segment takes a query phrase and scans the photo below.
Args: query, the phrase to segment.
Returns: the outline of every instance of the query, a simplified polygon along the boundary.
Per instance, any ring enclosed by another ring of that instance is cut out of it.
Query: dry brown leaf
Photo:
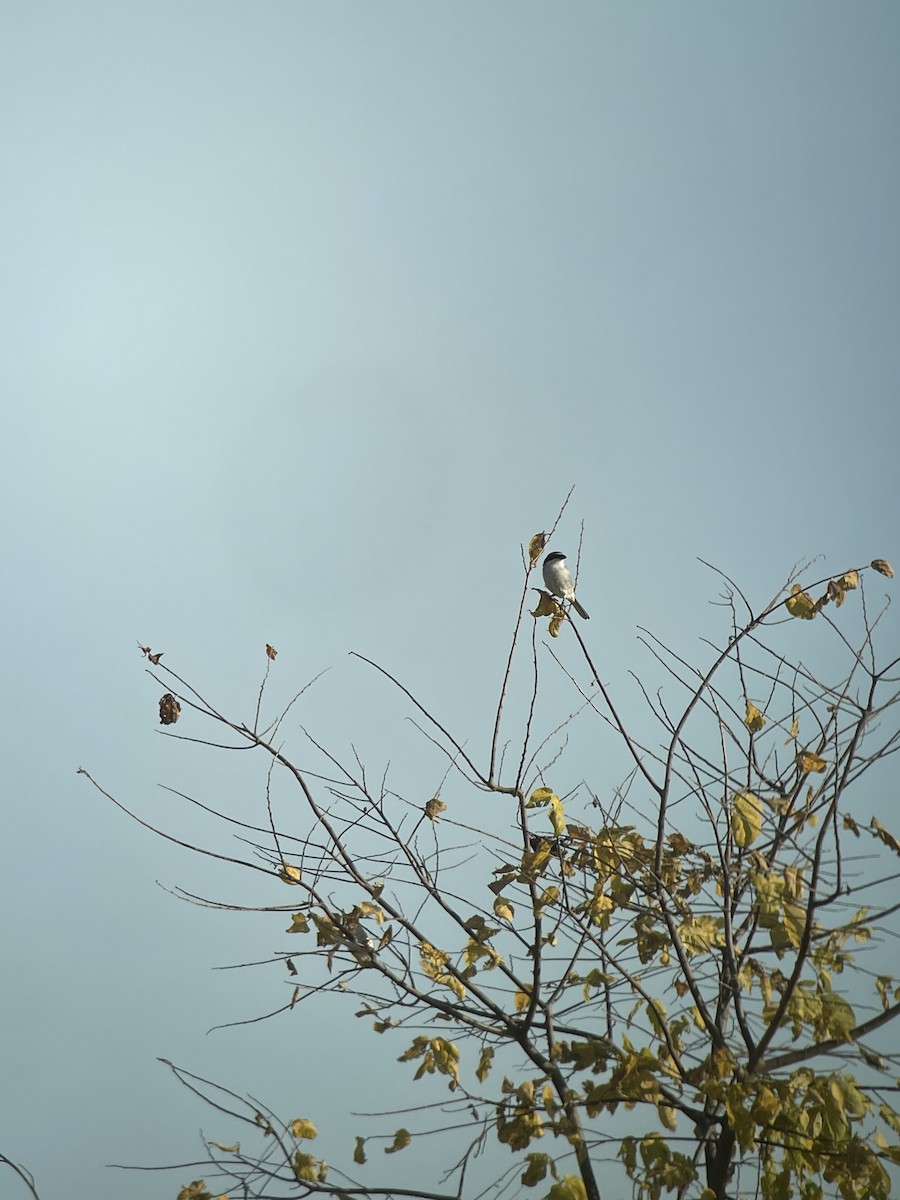
[[[546,534],[542,532],[534,535],[529,542],[529,559],[532,566],[536,563],[542,552],[546,544]]]

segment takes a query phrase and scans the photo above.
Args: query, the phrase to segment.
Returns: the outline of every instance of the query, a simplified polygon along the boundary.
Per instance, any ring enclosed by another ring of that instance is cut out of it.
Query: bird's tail
[[[571,602],[573,607],[582,619],[586,620],[590,619],[588,613],[578,601],[573,597]]]

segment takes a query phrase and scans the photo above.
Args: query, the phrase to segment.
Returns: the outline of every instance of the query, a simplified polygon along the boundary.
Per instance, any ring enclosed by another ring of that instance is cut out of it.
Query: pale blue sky
[[[136,638],[164,650],[172,667],[249,713],[266,640],[280,647],[276,690],[286,696],[324,666],[334,668],[302,719],[333,747],[354,743],[376,763],[417,752],[399,704],[345,657],[350,648],[370,654],[432,700],[460,734],[482,744],[518,596],[518,545],[551,519],[571,483],[577,485],[558,545],[573,554],[585,520],[581,585],[593,648],[616,687],[640,664],[634,627],[645,624],[694,655],[718,586],[695,559],[711,559],[766,601],[798,559],[823,553],[830,570],[897,555],[900,213],[900,7],[890,3],[287,3],[86,3],[7,3],[0,18],[0,390],[3,400],[5,822],[1,848],[3,1084],[0,1151],[32,1167],[43,1196],[128,1200],[175,1194],[177,1180],[106,1172],[107,1161],[169,1162],[197,1154],[196,1130],[228,1135],[155,1065],[159,1054],[306,1116],[348,1108],[341,1056],[311,1027],[288,1022],[204,1036],[209,1026],[272,1009],[285,998],[280,974],[209,971],[284,947],[273,918],[233,919],[180,906],[153,881],[226,897],[258,890],[133,828],[74,775],[81,764],[138,809],[199,837],[199,821],[156,790],[157,781],[197,791],[233,811],[259,813],[258,784],[238,794],[230,766],[156,737],[156,688],[143,678]],[[395,1057],[347,1015],[347,1052]],[[609,786],[600,761],[581,766],[597,786]]]

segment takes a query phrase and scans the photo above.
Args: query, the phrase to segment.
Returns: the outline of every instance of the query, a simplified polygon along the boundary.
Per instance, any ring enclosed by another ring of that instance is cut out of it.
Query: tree
[[[194,849],[276,878],[294,894],[267,911],[289,917],[283,963],[294,985],[286,1010],[327,989],[384,1035],[400,1039],[398,1060],[414,1078],[441,1077],[467,1146],[427,1183],[412,1191],[366,1180],[366,1135],[361,1132],[340,1174],[312,1154],[315,1127],[311,1118],[282,1119],[212,1082],[168,1064],[228,1120],[259,1131],[262,1149],[208,1142],[209,1162],[232,1196],[479,1196],[529,1188],[550,1200],[600,1200],[599,1164],[615,1155],[625,1176],[607,1194],[658,1197],[888,1197],[890,1165],[900,1163],[900,1119],[891,1104],[897,1058],[882,1039],[900,1013],[900,988],[874,950],[897,933],[891,896],[900,844],[876,817],[866,820],[867,780],[883,788],[899,741],[900,658],[881,663],[877,640],[888,603],[871,616],[865,584],[893,572],[883,560],[805,585],[799,571],[769,604],[757,608],[722,574],[725,628],[698,668],[642,630],[642,642],[679,697],[638,684],[651,719],[647,732],[625,718],[595,664],[585,626],[541,589],[532,621],[526,606],[547,537],[539,533],[523,554],[523,587],[485,761],[381,665],[361,659],[400,692],[458,780],[508,802],[484,806],[483,828],[467,835],[466,864],[460,864],[461,828],[440,795],[407,799],[372,784],[360,760],[344,761],[303,730],[304,767],[284,743],[293,702],[266,728],[261,717],[275,652],[271,646],[252,724],[230,718],[144,646],[151,678],[164,689],[159,715],[169,734],[182,712],[191,714],[190,740],[250,748],[266,760],[264,817],[249,833],[258,857],[239,859],[195,845]],[[552,656],[579,693],[579,717],[611,732],[629,765],[615,790],[606,778],[561,799],[553,780],[562,777],[573,716],[547,720],[540,704]],[[271,795],[280,779],[301,797],[305,820],[279,828]],[[511,1166],[495,1180],[482,1178],[475,1153],[493,1140],[509,1149]],[[399,1152],[419,1135],[401,1126],[387,1150]],[[212,1195],[200,1178],[179,1193],[179,1200]],[[214,735],[197,734],[199,720],[213,723]]]

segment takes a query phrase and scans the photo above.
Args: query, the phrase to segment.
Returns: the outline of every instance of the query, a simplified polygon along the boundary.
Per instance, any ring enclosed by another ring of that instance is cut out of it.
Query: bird
[[[582,619],[589,620],[589,615],[575,597],[573,583],[571,575],[565,564],[565,555],[557,551],[547,555],[544,561],[542,570],[544,582],[551,593],[555,596],[568,600]]]

